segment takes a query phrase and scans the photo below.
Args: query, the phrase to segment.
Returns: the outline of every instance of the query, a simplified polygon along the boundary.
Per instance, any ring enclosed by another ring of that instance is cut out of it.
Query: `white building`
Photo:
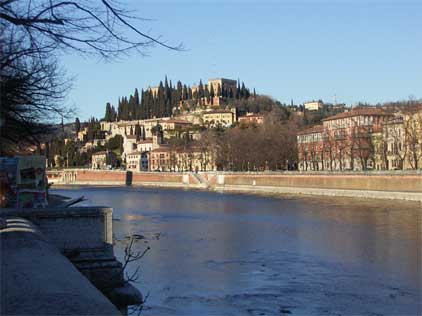
[[[305,110],[312,111],[317,111],[322,109],[323,107],[323,102],[320,100],[317,101],[305,102],[304,105]]]

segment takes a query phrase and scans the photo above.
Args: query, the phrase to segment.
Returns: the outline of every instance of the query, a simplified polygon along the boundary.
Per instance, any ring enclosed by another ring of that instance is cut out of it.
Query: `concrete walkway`
[[[45,238],[32,223],[24,219],[16,217],[10,218],[0,218],[0,315],[121,315],[114,305],[104,296],[61,254],[57,248],[50,243]]]

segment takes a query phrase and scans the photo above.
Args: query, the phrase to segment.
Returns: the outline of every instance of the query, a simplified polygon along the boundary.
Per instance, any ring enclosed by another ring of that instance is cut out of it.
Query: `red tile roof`
[[[167,152],[171,150],[171,148],[167,145],[161,145],[160,147],[152,150],[151,152]]]

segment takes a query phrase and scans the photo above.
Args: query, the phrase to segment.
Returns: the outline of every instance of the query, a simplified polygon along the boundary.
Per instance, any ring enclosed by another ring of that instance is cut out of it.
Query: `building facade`
[[[351,111],[338,114],[323,120],[323,124],[300,132],[297,136],[299,163],[298,161],[299,170],[303,171],[316,170],[359,170],[376,169],[376,159],[379,153],[380,134],[382,133],[384,124],[393,117],[393,114],[386,112],[382,109],[378,108],[359,108]]]
[[[229,127],[236,122],[236,116],[235,109],[231,109],[233,110],[216,110],[203,112],[202,115],[203,125],[209,127],[217,127],[215,126]]]
[[[322,101],[320,100],[316,101],[305,102],[304,105],[305,110],[312,111],[317,111],[322,110],[324,105]]]
[[[97,152],[92,155],[92,169],[106,169],[115,168],[117,165],[117,159],[116,154],[110,151],[99,151],[101,152]]]
[[[264,123],[264,117],[262,114],[252,113],[247,113],[246,116],[238,117],[239,124],[240,123],[249,124],[253,124],[260,125]]]
[[[152,150],[150,154],[150,171],[173,171],[177,172],[184,171],[194,172],[203,171],[215,171],[216,169],[215,154],[207,150],[201,150],[200,148],[194,147],[183,149],[176,149],[169,146],[162,146],[162,147]]]

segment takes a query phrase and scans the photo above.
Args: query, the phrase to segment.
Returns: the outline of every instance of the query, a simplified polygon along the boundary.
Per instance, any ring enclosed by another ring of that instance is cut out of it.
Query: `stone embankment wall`
[[[55,171],[51,171],[47,172],[50,182],[57,184],[99,185],[126,185],[129,178],[130,178],[130,184],[143,184],[168,186],[175,185],[182,185],[184,180],[183,178],[183,174],[175,173],[168,173],[136,172],[117,171],[113,170],[108,171],[102,170],[78,169],[66,169],[59,172]]]
[[[309,188],[330,189],[353,190],[366,190],[404,192],[422,192],[422,175],[369,175],[359,174],[355,175],[349,174],[340,174],[322,175],[314,174],[310,175],[302,174],[288,174],[284,175],[264,174],[226,174],[224,177],[224,185],[240,185],[263,186]]]
[[[207,172],[197,174],[193,173],[151,172],[132,172],[130,176],[130,184],[135,185],[205,189],[221,191],[234,191],[254,193],[299,194],[355,197],[364,198],[399,199],[405,200],[422,201],[422,173],[416,173],[354,173],[344,174],[338,173],[330,174],[318,173],[308,174],[292,172],[280,173],[241,173]],[[121,185],[128,184],[128,173],[124,171],[101,171],[82,169],[63,170],[60,178],[55,184],[105,185]]]
[[[366,198],[385,199],[417,201],[422,203],[422,174],[416,174],[335,174],[236,174],[222,174],[217,176],[217,181],[216,190],[224,191],[276,194],[299,194],[325,196]]]
[[[0,262],[0,279],[11,281],[2,284],[1,293],[12,293],[5,302],[5,311],[14,311],[13,315],[35,314],[40,315],[48,314],[73,315],[119,315],[118,310],[125,314],[128,305],[137,304],[142,301],[141,293],[124,280],[122,264],[115,259],[113,248],[112,209],[107,207],[76,207],[66,208],[55,207],[40,209],[2,209],[0,213],[0,252],[5,255]],[[16,275],[23,274],[22,282],[16,280]],[[32,313],[25,313],[31,309]]]
[[[0,214],[0,251],[1,255],[0,266],[0,315],[116,315],[120,315],[119,310],[86,278],[80,272],[59,250],[50,239],[38,227],[28,220],[21,217],[12,216],[14,210],[10,210]],[[57,225],[58,230],[61,225]]]

